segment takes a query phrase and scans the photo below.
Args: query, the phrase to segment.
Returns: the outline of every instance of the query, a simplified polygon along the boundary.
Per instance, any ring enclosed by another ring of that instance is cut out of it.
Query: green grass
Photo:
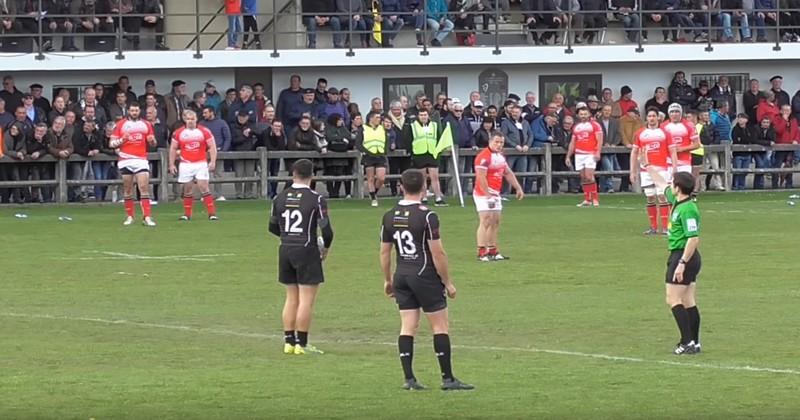
[[[666,240],[641,236],[646,223],[641,196],[605,196],[602,209],[577,209],[575,197],[530,200],[506,205],[501,248],[514,259],[504,263],[480,264],[474,261],[474,209],[453,207],[440,210],[442,231],[459,297],[450,305],[455,375],[479,387],[472,393],[446,394],[436,389],[439,379],[428,326],[421,328],[414,360],[418,378],[434,390],[412,394],[400,391],[402,376],[394,345],[399,322],[393,302],[383,296],[377,254],[379,220],[389,201],[378,211],[361,202],[332,202],[331,211],[336,234],[310,340],[328,352],[322,357],[285,357],[281,352],[282,288],[276,283],[276,239],[268,235],[266,203],[222,203],[219,223],[209,223],[201,216],[187,225],[176,222],[181,207],[163,204],[155,209],[158,228],[122,227],[122,206],[0,207],[3,261],[0,295],[0,418],[96,419],[121,418],[588,418],[799,418],[800,363],[798,359],[798,225],[800,209],[785,204],[787,194],[703,195],[703,270],[699,284],[699,302],[703,319],[703,355],[676,358],[670,354],[678,333],[662,298]],[[153,256],[228,254],[205,262],[108,259],[104,251]],[[736,369],[744,366],[792,370],[784,373]],[[576,353],[608,355],[633,359],[602,359]],[[58,222],[58,215],[71,215],[73,222]],[[18,211],[28,213],[29,219],[13,218]]]

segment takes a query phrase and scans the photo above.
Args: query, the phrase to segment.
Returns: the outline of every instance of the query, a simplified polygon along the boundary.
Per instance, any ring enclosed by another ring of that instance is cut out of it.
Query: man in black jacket
[[[734,145],[748,145],[757,144],[759,134],[758,130],[755,126],[748,124],[748,118],[746,114],[739,114],[737,120],[737,124],[733,127],[731,136]],[[733,152],[733,163],[735,169],[749,169],[753,156],[748,152]],[[732,190],[744,190],[746,185],[746,174],[734,174]]]
[[[250,114],[245,110],[239,110],[236,121],[231,125],[232,147],[232,151],[254,151],[257,138],[253,126],[249,121]],[[233,161],[235,175],[237,178],[246,177],[251,177],[255,175],[255,160],[250,159],[242,160]],[[256,198],[253,192],[254,186],[254,182],[237,182],[235,185],[236,199],[252,198]]]
[[[275,151],[284,151],[287,147],[287,140],[282,121],[274,120],[269,128],[269,130],[264,132],[264,143],[269,153]],[[279,175],[280,165],[281,159],[268,159],[268,169],[270,177],[275,177]],[[268,195],[271,200],[277,195],[277,187],[278,183],[275,181],[270,181],[268,188]]]
[[[142,26],[154,28],[156,34],[155,36],[156,44],[155,46],[156,50],[169,50],[164,41],[164,29],[163,6],[161,0],[142,0],[141,11],[139,12],[146,15],[142,19]]]
[[[592,44],[600,31],[605,29],[607,26],[607,16],[606,18],[607,3],[602,0],[580,0],[581,10],[584,14],[584,28],[588,29],[583,32],[583,38],[587,44]]]

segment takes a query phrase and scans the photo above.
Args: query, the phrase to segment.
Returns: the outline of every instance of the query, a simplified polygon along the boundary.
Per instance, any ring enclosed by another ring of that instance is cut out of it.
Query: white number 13
[[[402,255],[415,255],[417,251],[416,247],[413,241],[413,236],[410,231],[405,230],[403,231],[395,231],[393,236],[397,243],[399,251]]]

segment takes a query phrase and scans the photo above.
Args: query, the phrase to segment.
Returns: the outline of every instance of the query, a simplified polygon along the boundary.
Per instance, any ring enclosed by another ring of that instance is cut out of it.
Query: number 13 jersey
[[[437,214],[424,205],[414,201],[401,200],[398,204],[384,215],[381,230],[381,242],[386,243],[392,243],[395,248],[397,256],[396,273],[426,277],[430,276],[439,277],[434,265],[428,241],[440,239],[439,226],[439,220]]]

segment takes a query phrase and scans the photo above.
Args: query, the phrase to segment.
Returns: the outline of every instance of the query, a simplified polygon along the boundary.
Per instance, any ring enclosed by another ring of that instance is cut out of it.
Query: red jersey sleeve
[[[181,127],[173,133],[172,132],[171,140],[180,143],[180,137],[184,129],[184,127]]]
[[[215,147],[215,140],[213,135],[209,129],[203,126],[199,126],[199,127],[203,133],[204,139],[204,140],[209,147]]]
[[[124,125],[126,121],[124,118],[116,123],[115,128],[111,136],[113,138],[122,138],[123,136],[123,132],[122,130]]]
[[[479,153],[476,157],[474,163],[474,167],[482,169],[488,169],[490,165],[491,161],[491,154],[487,153],[488,149],[485,149]]]
[[[641,134],[644,130],[644,128],[639,128],[635,133],[633,146],[640,149],[642,148],[642,146],[640,138]]]
[[[686,127],[687,131],[688,138],[692,141],[699,139],[699,135],[694,125],[693,125],[687,121],[684,121],[684,126]]]

